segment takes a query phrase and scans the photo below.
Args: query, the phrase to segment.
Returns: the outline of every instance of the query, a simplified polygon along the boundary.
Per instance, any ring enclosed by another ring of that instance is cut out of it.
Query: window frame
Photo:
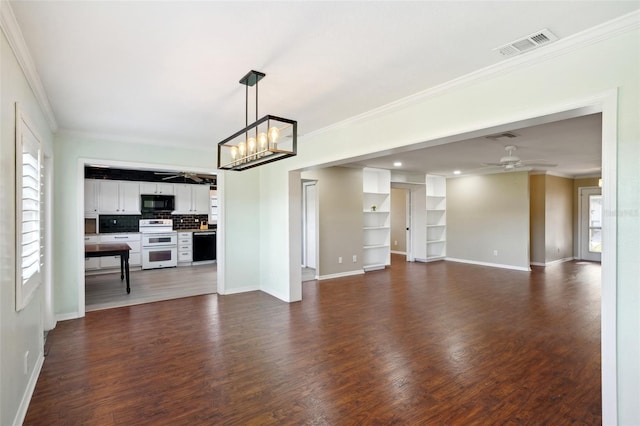
[[[16,261],[15,265],[16,311],[20,311],[28,306],[42,280],[41,272],[42,254],[42,163],[43,159],[42,144],[40,137],[29,119],[21,109],[18,103],[16,103],[15,150],[15,223]],[[31,192],[35,189],[37,194],[36,198],[37,208],[29,210],[35,213],[35,229],[36,235],[33,241],[37,247],[36,251],[35,270],[27,279],[23,279],[23,224],[23,203],[24,197],[23,178],[24,170],[23,165],[25,148],[35,160],[35,187],[30,186]]]

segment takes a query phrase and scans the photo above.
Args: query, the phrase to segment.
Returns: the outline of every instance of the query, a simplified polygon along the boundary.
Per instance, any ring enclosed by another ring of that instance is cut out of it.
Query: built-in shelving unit
[[[426,175],[426,207],[427,213],[426,217],[427,235],[427,261],[431,261],[444,259],[446,255],[446,179],[440,176]]]
[[[363,267],[365,271],[381,269],[390,264],[390,170],[363,168]]]

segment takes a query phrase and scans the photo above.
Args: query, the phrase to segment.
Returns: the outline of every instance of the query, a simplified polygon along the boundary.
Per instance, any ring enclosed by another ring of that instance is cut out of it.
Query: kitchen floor
[[[187,267],[169,268],[135,271],[131,271],[130,276],[131,293],[127,295],[125,281],[120,279],[120,272],[105,274],[85,276],[85,308],[86,312],[118,307],[135,305],[192,296],[217,293],[216,269],[215,264],[196,265]]]

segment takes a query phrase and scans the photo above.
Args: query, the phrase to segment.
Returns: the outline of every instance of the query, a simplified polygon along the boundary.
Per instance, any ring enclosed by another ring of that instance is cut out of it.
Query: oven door
[[[142,236],[142,247],[167,246],[177,246],[177,232],[172,232],[170,233],[147,233],[149,234],[143,233]]]
[[[172,245],[170,246],[164,246],[142,247],[142,269],[164,268],[177,266],[177,245]]]

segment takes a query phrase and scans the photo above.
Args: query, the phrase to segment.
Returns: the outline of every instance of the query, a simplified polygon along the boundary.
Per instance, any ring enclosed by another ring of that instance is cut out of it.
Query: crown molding
[[[567,54],[585,47],[636,29],[640,28],[640,9],[570,36],[558,40],[548,45],[530,52],[518,55],[422,91],[400,99],[309,133],[304,136],[313,137],[332,130],[345,127],[361,121],[376,117],[380,115],[402,109],[423,100],[479,82],[526,67],[538,62]]]
[[[0,25],[32,91],[49,125],[50,130],[55,133],[58,128],[57,122],[45,91],[30,53],[28,49],[22,33],[9,2],[3,0],[0,4]]]

